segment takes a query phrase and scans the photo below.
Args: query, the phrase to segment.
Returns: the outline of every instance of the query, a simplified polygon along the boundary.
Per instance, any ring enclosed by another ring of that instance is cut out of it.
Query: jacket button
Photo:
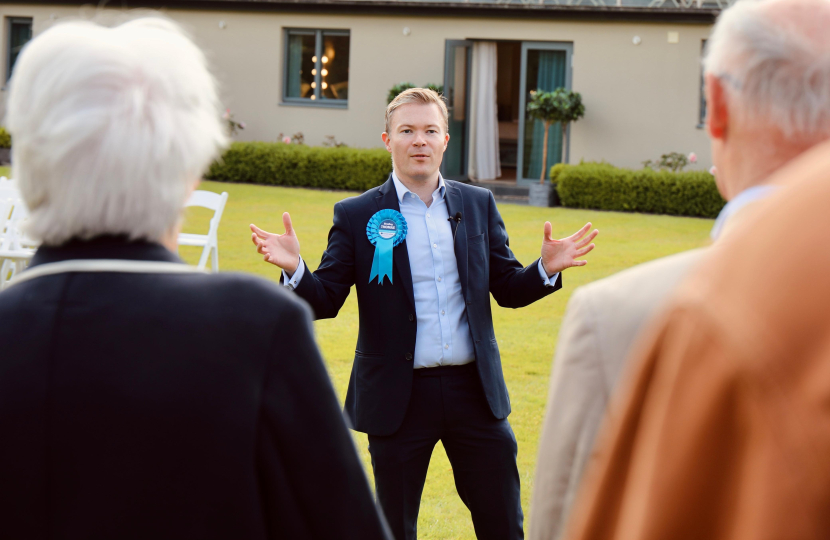
[[[478,344],[480,343],[480,340],[475,340],[475,343]]]
[[[407,361],[411,361],[413,360],[413,356],[412,353],[406,353],[405,358]]]
[[[414,316],[413,314],[409,314],[409,321],[412,322],[414,321]]]
[[[468,304],[466,305],[471,305],[472,303],[471,299],[470,301],[469,299],[466,303]]]

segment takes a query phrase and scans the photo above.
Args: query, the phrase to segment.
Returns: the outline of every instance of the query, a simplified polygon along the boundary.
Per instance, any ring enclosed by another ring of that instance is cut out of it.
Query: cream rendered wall
[[[386,92],[395,82],[443,83],[445,39],[469,39],[573,42],[573,88],[583,94],[587,115],[572,127],[570,160],[604,160],[619,166],[638,167],[642,161],[670,151],[696,152],[700,158],[698,169],[711,166],[708,140],[703,129],[698,128],[699,87],[701,44],[710,32],[710,25],[555,21],[479,18],[342,15],[170,10],[165,13],[188,28],[210,58],[222,87],[224,102],[247,127],[238,140],[275,140],[279,133],[304,132],[307,144],[320,144],[327,134],[356,147],[380,146]],[[283,31],[285,27],[347,29],[351,31],[349,106],[346,110],[281,105],[283,62]],[[74,17],[91,18],[96,12],[88,7],[12,5],[0,5],[0,16],[33,16],[35,35],[57,20]],[[678,32],[679,43],[668,43],[668,32]],[[104,16],[109,19],[122,15],[107,9]],[[3,24],[3,59],[7,40]],[[641,45],[631,43],[634,36],[641,37]],[[403,27],[410,27],[411,35],[404,36]]]

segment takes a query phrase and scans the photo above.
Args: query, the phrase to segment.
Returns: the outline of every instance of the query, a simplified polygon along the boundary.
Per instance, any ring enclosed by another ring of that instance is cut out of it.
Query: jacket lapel
[[[415,309],[414,293],[408,251],[406,244],[406,239],[402,243],[393,249],[393,262],[395,279],[403,286],[410,303],[413,310]],[[391,175],[389,178],[379,189],[379,193],[375,200],[377,204],[378,210],[387,209],[392,209],[400,212],[400,206],[397,195]]]
[[[451,182],[445,180],[448,213],[450,217],[454,217],[457,212],[461,212],[463,216],[459,224],[451,220],[454,237],[454,247],[459,277],[462,288],[462,294],[466,300],[467,283],[468,273],[468,256],[466,226],[464,217],[468,215],[464,208],[461,190]]]

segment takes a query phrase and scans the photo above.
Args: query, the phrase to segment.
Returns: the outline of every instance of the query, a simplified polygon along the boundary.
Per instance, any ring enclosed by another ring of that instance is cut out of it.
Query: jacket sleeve
[[[593,449],[595,437],[604,416],[608,398],[598,343],[599,336],[588,293],[583,289],[577,289],[571,298],[561,327],[552,374],[538,457],[531,509],[530,540],[559,540],[564,534],[565,526],[586,465]]]
[[[314,339],[311,320],[306,308],[292,299],[280,319],[274,334],[260,412],[256,458],[262,509],[269,538],[318,539],[391,540],[391,535],[384,519],[376,506],[360,460]]]
[[[568,540],[629,540],[771,538],[813,537],[791,534],[794,521],[774,512],[767,495],[779,497],[774,489],[787,474],[779,464],[799,458],[769,451],[768,441],[752,432],[752,419],[764,418],[767,412],[755,409],[755,397],[766,393],[745,377],[722,331],[709,321],[679,309],[651,331],[631,359],[636,370],[617,403],[611,402],[619,411],[599,435],[596,458],[589,469],[568,528]],[[769,426],[768,433],[774,433],[777,427]]]
[[[562,288],[562,274],[560,273],[553,287],[547,287],[541,278],[538,268],[539,258],[527,267],[523,267],[515,257],[509,246],[509,240],[504,223],[497,208],[493,195],[489,192],[488,213],[488,229],[490,256],[489,262],[490,292],[501,307],[518,308],[526,306]]]
[[[327,246],[317,270],[311,273],[308,268],[294,291],[312,307],[315,319],[335,318],[345,301],[355,280],[353,235],[346,211],[341,202],[334,206],[333,224],[329,233]]]

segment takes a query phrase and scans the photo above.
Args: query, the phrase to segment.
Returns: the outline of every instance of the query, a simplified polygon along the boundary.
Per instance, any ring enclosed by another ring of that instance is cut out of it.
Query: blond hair
[[[390,102],[386,109],[385,118],[385,132],[390,133],[390,124],[392,113],[400,106],[412,103],[429,104],[436,104],[443,115],[445,132],[448,132],[448,109],[442,97],[438,93],[433,90],[424,88],[412,88],[402,92]]]

